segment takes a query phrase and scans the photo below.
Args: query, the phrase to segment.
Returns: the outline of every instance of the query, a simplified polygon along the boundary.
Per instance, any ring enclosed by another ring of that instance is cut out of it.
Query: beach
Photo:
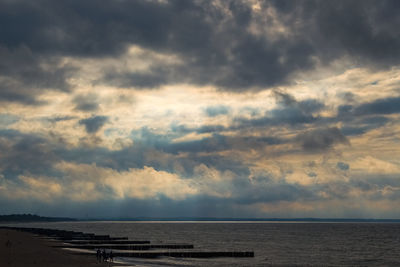
[[[0,266],[26,267],[33,266],[43,266],[62,267],[73,266],[82,267],[117,266],[117,264],[101,263],[97,262],[95,255],[91,256],[80,255],[58,248],[53,247],[59,244],[57,242],[39,238],[39,237],[29,233],[5,229],[0,229]]]

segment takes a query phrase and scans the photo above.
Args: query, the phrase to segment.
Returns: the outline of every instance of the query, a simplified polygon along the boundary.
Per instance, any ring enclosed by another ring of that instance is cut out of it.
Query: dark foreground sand
[[[20,232],[12,230],[0,229],[0,266],[27,267],[33,266],[68,267],[72,266],[85,267],[94,267],[109,266],[108,263],[97,263],[95,254],[93,256],[77,255],[61,249],[52,247],[58,244],[51,241],[45,240],[33,235],[34,234]],[[116,266],[116,264],[112,264],[112,266]]]

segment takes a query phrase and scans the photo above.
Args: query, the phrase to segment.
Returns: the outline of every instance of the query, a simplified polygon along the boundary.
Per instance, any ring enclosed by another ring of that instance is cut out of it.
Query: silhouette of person
[[[113,262],[113,254],[112,249],[109,254],[110,263],[111,262]]]
[[[101,262],[101,256],[102,258],[101,253],[100,249],[97,249],[96,254],[98,263],[99,262]]]
[[[104,262],[107,261],[107,255],[105,249],[103,249],[102,254],[103,260]]]

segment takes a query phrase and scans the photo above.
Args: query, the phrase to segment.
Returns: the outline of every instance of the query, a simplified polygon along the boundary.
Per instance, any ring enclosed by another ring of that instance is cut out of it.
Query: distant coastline
[[[47,217],[30,214],[12,214],[10,215],[0,215],[0,223],[29,222],[74,222],[109,221],[123,221],[146,222],[146,221],[153,222],[226,222],[331,222],[335,223],[348,222],[365,222],[400,223],[400,219],[395,219],[353,218],[229,218],[207,217],[115,217],[93,218],[80,218],[58,217]]]
[[[0,215],[0,223],[4,223],[25,222],[52,222],[71,221],[78,221],[77,219],[60,217],[46,217],[30,214],[13,214],[9,215]]]

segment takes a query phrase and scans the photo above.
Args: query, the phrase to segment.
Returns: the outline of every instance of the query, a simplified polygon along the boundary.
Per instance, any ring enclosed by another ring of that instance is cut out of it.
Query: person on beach
[[[100,262],[101,262],[101,256],[102,258],[100,249],[97,249],[96,255],[97,257],[97,261]]]
[[[105,250],[106,249],[103,249],[102,254],[103,262],[106,262],[107,260],[107,254]]]
[[[109,254],[110,263],[111,262],[113,262],[113,254],[112,249]]]

